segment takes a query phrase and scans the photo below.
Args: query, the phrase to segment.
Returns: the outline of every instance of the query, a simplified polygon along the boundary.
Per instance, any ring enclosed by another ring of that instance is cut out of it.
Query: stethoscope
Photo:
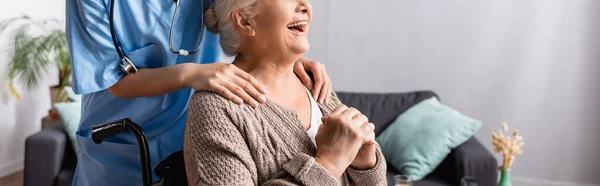
[[[116,33],[114,27],[114,2],[117,0],[111,0],[110,10],[109,14],[110,18],[109,22],[110,26],[110,30],[113,43],[116,50],[122,63],[120,66],[121,70],[128,74],[137,72],[138,70],[128,57],[124,53],[120,46],[120,44],[117,38]],[[173,0],[176,6],[169,32],[169,48],[171,52],[177,55],[187,56],[187,55],[196,53],[200,50],[201,44],[198,45],[195,50],[189,51],[184,49],[180,49],[175,51],[172,46],[172,38],[173,30],[177,16],[179,7],[180,0]],[[202,6],[202,10],[204,10],[204,0],[201,1]],[[201,39],[204,33],[204,29],[200,29],[201,31]],[[202,12],[202,23],[204,20],[204,15]],[[200,39],[200,43],[203,41]]]

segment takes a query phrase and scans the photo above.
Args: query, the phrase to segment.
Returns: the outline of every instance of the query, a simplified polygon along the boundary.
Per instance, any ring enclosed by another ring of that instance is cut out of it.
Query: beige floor
[[[3,178],[0,178],[0,186],[23,186],[23,172],[21,171],[19,172],[18,172]]]

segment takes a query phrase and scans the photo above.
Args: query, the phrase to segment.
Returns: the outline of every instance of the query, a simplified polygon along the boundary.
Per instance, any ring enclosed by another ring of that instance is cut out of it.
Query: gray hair
[[[240,54],[240,33],[237,31],[235,23],[232,16],[232,12],[239,9],[246,18],[251,18],[257,15],[258,7],[258,0],[216,0],[207,10],[204,17],[207,28],[210,32],[220,35],[220,44],[225,54],[229,56],[234,56]]]

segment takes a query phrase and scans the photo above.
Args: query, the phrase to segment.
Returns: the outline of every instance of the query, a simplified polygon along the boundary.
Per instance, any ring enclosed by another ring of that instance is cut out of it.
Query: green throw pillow
[[[81,96],[74,93],[71,87],[64,87],[68,98],[74,102],[70,102],[54,103],[54,107],[57,111],[61,117],[63,122],[62,123],[69,137],[72,142],[76,151],[76,132],[80,121],[81,113]]]
[[[472,137],[481,126],[481,121],[470,118],[447,106],[442,104],[435,97],[423,101],[411,108],[401,115],[381,134],[375,139],[381,147],[387,162],[398,170],[403,174],[408,176],[413,180],[420,180],[433,171],[445,158],[452,150]]]

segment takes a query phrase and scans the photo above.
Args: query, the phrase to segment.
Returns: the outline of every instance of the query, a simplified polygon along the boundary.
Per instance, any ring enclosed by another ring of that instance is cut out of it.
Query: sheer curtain
[[[476,136],[490,149],[490,133],[499,129],[502,122],[506,121],[511,128],[519,128],[525,140],[524,154],[518,157],[513,168],[514,183],[537,185],[564,185],[569,183],[588,184],[600,184],[600,177],[596,176],[600,169],[600,138],[597,134],[600,130],[600,54],[600,0],[549,0],[445,1],[423,0],[419,1],[395,0],[362,1],[356,0],[330,0],[325,1],[311,1],[315,10],[313,24],[310,31],[311,51],[307,55],[326,64],[336,90],[372,92],[395,92],[428,89],[433,90],[440,95],[443,102],[485,123]]]

